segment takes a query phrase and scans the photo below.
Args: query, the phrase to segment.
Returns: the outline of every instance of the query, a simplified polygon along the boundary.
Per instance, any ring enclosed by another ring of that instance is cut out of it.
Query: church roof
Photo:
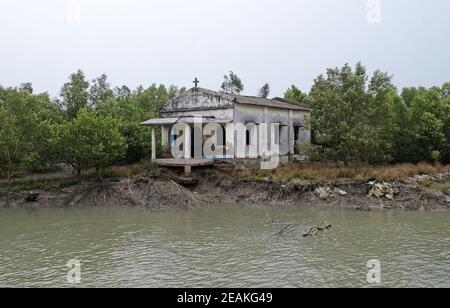
[[[247,96],[234,94],[230,94],[197,87],[189,90],[186,93],[194,94],[199,93],[205,94],[211,97],[220,98],[224,101],[243,104],[260,106],[278,108],[293,110],[307,111],[311,111],[311,108],[306,104],[293,102],[282,98],[278,98],[268,99],[260,97],[252,96]],[[173,99],[165,105],[162,109],[163,112],[168,112],[172,111],[171,103],[179,98],[182,98],[184,94],[179,97]],[[226,107],[231,108],[227,104],[223,104],[222,107]],[[198,105],[196,108],[201,109]],[[203,106],[206,108],[209,106]]]
[[[211,123],[224,124],[231,123],[233,119],[225,118],[203,117],[176,117],[174,118],[154,118],[141,123],[141,125],[151,126],[168,125],[172,125],[178,123],[185,123],[189,124],[202,123]]]
[[[279,98],[269,99],[259,97],[251,96],[247,96],[235,95],[234,101],[238,103],[245,104],[262,106],[279,108],[295,110],[311,111],[311,108],[305,104],[297,104],[287,100]]]

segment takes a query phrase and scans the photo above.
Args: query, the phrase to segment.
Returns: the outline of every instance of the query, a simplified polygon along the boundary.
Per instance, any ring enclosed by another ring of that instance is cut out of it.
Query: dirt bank
[[[431,176],[419,176],[395,183],[371,183],[346,179],[333,181],[317,182],[295,179],[283,183],[273,182],[269,180],[255,181],[223,179],[214,185],[208,180],[201,181],[195,190],[202,196],[206,195],[214,202],[226,202],[252,204],[289,204],[310,207],[329,207],[350,208],[360,210],[369,210],[374,208],[420,210],[450,210],[450,197],[446,194],[450,185],[450,174],[438,174]],[[394,193],[391,199],[382,192],[380,196],[367,196],[377,185],[390,187]]]
[[[117,182],[104,181],[100,183],[91,181],[87,181],[75,184],[68,187],[53,187],[44,189],[26,190],[12,188],[0,190],[0,207],[76,207],[105,205],[110,206],[138,206],[159,209],[171,207],[180,208],[187,208],[199,206],[200,202],[194,193],[174,182],[170,180],[163,180],[147,178],[136,178],[132,179],[123,179]],[[30,200],[30,195],[36,195],[35,200]]]
[[[138,177],[123,179],[116,181],[86,181],[68,185],[55,185],[32,190],[16,187],[0,188],[0,207],[76,207],[105,205],[110,206],[138,206],[152,209],[175,208],[192,208],[210,204],[233,203],[268,205],[283,205],[288,204],[309,207],[335,207],[368,210],[375,208],[417,210],[450,210],[450,198],[447,194],[450,186],[450,174],[439,174],[430,176],[419,176],[395,183],[370,183],[344,179],[333,181],[317,182],[295,179],[285,182],[273,182],[266,178],[258,181],[212,173],[208,175],[203,175],[195,185],[183,186],[173,180]],[[381,188],[369,198],[368,193],[375,188]],[[391,195],[384,190],[386,186]]]

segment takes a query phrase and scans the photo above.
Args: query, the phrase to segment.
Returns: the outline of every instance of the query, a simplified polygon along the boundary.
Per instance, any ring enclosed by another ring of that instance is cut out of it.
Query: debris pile
[[[332,198],[334,198],[337,196],[346,196],[347,194],[347,192],[338,188],[335,188],[333,189],[329,187],[320,187],[315,190],[315,193],[320,199],[325,200]]]
[[[200,199],[193,193],[184,187],[171,180],[156,180],[148,178],[133,179],[135,180],[130,179],[114,187],[113,195],[117,198],[131,204],[138,206],[155,209],[166,208],[190,208],[198,206],[200,203]]]
[[[293,178],[295,179],[290,180],[289,184],[292,188],[293,189],[306,193],[307,192],[314,191],[316,187],[315,183],[310,181],[304,180],[297,178]]]
[[[368,197],[375,197],[379,199],[383,198],[383,197],[389,200],[394,200],[394,197],[400,193],[400,190],[392,184],[383,182],[383,183],[375,181],[373,181],[368,183],[369,188]]]

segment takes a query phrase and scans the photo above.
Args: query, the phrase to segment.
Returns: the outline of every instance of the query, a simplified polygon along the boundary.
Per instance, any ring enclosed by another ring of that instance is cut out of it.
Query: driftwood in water
[[[294,230],[292,229],[294,226],[290,224],[286,225],[284,227],[272,234],[272,236],[281,236]]]
[[[329,230],[333,227],[332,226],[331,224],[326,224],[324,221],[320,226],[316,226],[311,228],[310,229],[307,233],[303,234],[303,237],[312,237],[317,236],[319,232],[324,232],[325,230]]]
[[[307,233],[303,234],[303,238],[309,237],[313,237],[317,236],[320,232],[324,232],[328,230],[332,229],[332,225],[327,223],[324,221],[321,225],[315,226],[311,228],[310,229]],[[287,225],[283,225],[283,227],[272,234],[271,236],[282,236],[291,232],[295,231],[296,225],[294,224],[285,224]]]

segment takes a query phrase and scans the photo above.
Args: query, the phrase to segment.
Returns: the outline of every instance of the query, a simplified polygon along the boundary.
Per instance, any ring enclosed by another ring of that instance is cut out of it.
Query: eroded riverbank
[[[0,207],[72,207],[105,206],[143,207],[151,209],[178,208],[193,208],[211,204],[226,203],[268,205],[286,205],[290,204],[306,207],[323,207],[346,208],[361,210],[369,210],[375,208],[417,210],[450,210],[450,198],[447,190],[450,185],[450,174],[422,175],[391,183],[372,182],[343,179],[331,181],[310,181],[298,179],[282,182],[265,179],[253,180],[211,172],[203,176],[194,184],[184,186],[177,183],[173,179],[162,177],[134,177],[112,180],[88,180],[69,184],[65,183],[31,190],[14,186],[0,189]],[[389,185],[392,196],[382,193],[367,195],[377,185]],[[35,197],[30,199],[31,194]]]

